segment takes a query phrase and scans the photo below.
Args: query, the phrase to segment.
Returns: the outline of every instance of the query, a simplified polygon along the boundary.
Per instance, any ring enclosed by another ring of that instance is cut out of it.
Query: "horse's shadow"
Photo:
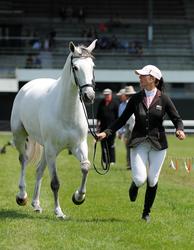
[[[33,214],[28,212],[21,212],[17,210],[13,210],[1,209],[0,212],[0,221],[6,220],[9,219],[17,220],[28,219],[32,220],[37,219],[54,221],[58,221],[57,220],[55,216],[51,216],[40,214],[38,214],[34,212]],[[83,223],[114,223],[127,222],[127,220],[115,218],[114,217],[100,218],[82,218],[82,219],[70,216],[65,220],[59,220],[61,221],[65,221]],[[37,216],[38,215],[40,216]]]
[[[124,219],[120,219],[112,217],[111,218],[107,217],[108,218],[99,218],[83,219],[76,219],[72,218],[72,221],[80,222],[95,223],[111,223],[109,222],[114,223],[119,223],[123,222],[121,223],[125,222],[123,223],[127,222],[126,218],[124,221]]]
[[[52,219],[52,218],[46,215],[42,215],[37,217],[37,213],[36,215],[34,211],[34,214],[29,213],[21,212],[17,210],[13,210],[1,209],[0,212],[0,220],[12,219],[16,220],[23,219],[36,219],[34,218],[43,219]]]

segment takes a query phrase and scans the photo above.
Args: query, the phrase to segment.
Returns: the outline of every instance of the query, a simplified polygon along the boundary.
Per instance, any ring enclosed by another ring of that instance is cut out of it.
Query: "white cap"
[[[104,89],[103,92],[104,95],[112,94],[112,90],[108,88],[106,89]]]
[[[139,75],[151,75],[155,77],[156,79],[160,80],[162,78],[162,74],[161,72],[156,66],[152,65],[148,65],[139,70],[135,70],[135,73]]]
[[[118,96],[125,95],[125,89],[120,89],[120,90],[116,95]]]

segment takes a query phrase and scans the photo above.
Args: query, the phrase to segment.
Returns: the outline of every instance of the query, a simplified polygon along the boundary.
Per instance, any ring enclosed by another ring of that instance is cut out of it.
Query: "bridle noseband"
[[[81,85],[78,80],[76,73],[75,65],[73,63],[73,59],[76,58],[88,58],[85,56],[71,56],[71,66],[74,78],[76,84],[79,89],[80,93],[80,96],[82,96],[82,89],[86,87],[92,87],[94,91],[95,89],[95,84],[96,86],[95,82],[94,69],[93,72],[93,76],[92,83],[90,84],[85,84]]]

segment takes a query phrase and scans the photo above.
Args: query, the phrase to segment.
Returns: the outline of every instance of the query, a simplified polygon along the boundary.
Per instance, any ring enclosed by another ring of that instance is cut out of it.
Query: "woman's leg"
[[[143,143],[134,148],[131,148],[131,162],[132,178],[133,180],[131,185],[129,189],[129,196],[131,201],[135,201],[138,193],[138,188],[144,184],[147,179],[147,173],[146,166],[148,159],[148,155],[149,149],[150,147],[148,143]]]
[[[149,154],[149,162],[148,175],[147,186],[145,195],[144,208],[142,216],[142,219],[146,220],[147,222],[150,221],[150,216],[149,216],[151,208],[154,202],[156,196],[158,184],[159,175],[166,155],[166,150],[157,151],[152,149]]]

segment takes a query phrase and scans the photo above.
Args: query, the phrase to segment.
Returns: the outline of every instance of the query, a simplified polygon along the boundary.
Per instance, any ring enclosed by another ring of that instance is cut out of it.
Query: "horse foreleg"
[[[74,193],[72,197],[72,200],[76,205],[80,205],[85,201],[86,187],[87,178],[90,166],[90,163],[88,159],[88,151],[87,142],[85,140],[81,145],[81,147],[72,152],[76,155],[75,156],[80,160],[81,169],[82,173],[82,178],[81,185],[78,190]]]
[[[89,161],[84,161],[86,162],[81,162],[82,179],[80,188],[77,190],[75,192],[72,197],[72,201],[74,202],[74,204],[79,205],[80,205],[85,201],[86,187],[87,178],[89,169],[90,163]]]
[[[36,172],[36,182],[34,190],[34,193],[32,201],[32,205],[34,209],[34,211],[39,212],[41,213],[42,211],[42,207],[41,209],[40,203],[39,196],[40,198],[40,193],[42,178],[46,165],[45,153],[43,152],[41,160],[39,164],[38,165]]]

